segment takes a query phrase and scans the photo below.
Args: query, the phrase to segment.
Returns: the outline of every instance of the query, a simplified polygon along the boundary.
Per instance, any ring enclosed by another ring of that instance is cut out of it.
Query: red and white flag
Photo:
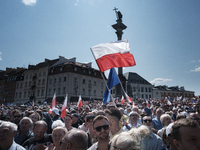
[[[131,103],[135,106],[136,106],[134,102],[135,101],[131,101],[133,100],[125,93],[125,95],[127,99],[129,102],[130,103]]]
[[[57,104],[56,99],[56,93],[54,93],[54,94],[50,108],[48,112],[50,114],[52,110],[56,107]]]
[[[68,100],[67,99],[68,95],[66,93],[66,97],[63,104],[61,111],[61,116],[64,120],[64,118],[66,115],[67,102]]]
[[[121,104],[122,106],[125,101],[124,96],[122,96],[121,100]]]
[[[101,44],[95,46],[91,48],[90,48],[96,61],[99,68],[101,72],[103,72],[114,67],[127,67],[136,65],[135,60],[132,54],[129,53],[130,49],[128,41],[125,39],[126,40],[122,40],[114,42]]]
[[[172,104],[168,99],[167,104],[168,105],[172,105]]]
[[[147,99],[146,98],[146,103],[147,107],[149,107],[149,103]]]
[[[77,105],[78,109],[83,105],[82,99],[80,94],[79,96],[79,100]]]

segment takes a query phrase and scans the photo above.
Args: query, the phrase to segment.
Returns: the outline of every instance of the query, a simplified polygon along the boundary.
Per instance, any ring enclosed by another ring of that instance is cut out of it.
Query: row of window
[[[132,87],[133,92],[151,92],[152,90],[152,88],[150,86],[149,88],[145,87]]]
[[[39,72],[38,75],[36,72],[32,77],[32,74],[28,75],[27,73],[26,78],[26,79],[31,78],[34,76],[37,77],[37,75],[39,76],[43,76],[41,75],[45,76],[46,74],[45,70],[44,72]]]

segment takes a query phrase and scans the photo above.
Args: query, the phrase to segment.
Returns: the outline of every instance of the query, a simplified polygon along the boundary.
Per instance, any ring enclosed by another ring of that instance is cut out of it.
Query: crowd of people
[[[158,100],[150,100],[138,99],[134,101],[134,104],[130,104],[126,102],[121,103],[117,98],[115,101],[103,105],[101,101],[93,101],[85,102],[84,105],[79,108],[77,106],[77,102],[68,103],[66,111],[66,114],[62,119],[61,114],[62,104],[57,104],[56,107],[50,110],[50,106],[46,103],[41,105],[31,106],[24,105],[16,106],[10,106],[2,105],[0,108],[0,150],[82,150],[200,150],[200,103],[199,99],[183,101],[169,101],[168,99]]]

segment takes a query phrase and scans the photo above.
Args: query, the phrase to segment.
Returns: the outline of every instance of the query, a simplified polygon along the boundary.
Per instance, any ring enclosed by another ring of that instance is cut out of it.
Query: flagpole
[[[101,69],[100,71],[102,76],[105,84],[111,96],[112,101],[113,101],[113,97],[107,84],[103,74],[101,71]],[[95,59],[95,57],[93,52],[91,48],[90,49],[91,51],[96,62],[96,57]],[[95,63],[97,63],[97,64],[99,68],[100,69],[100,68],[97,62]],[[116,108],[116,104],[114,102],[114,104]],[[115,70],[115,72],[116,72],[116,71]],[[117,77],[118,77],[118,76],[117,75]],[[119,81],[119,78],[118,79]]]

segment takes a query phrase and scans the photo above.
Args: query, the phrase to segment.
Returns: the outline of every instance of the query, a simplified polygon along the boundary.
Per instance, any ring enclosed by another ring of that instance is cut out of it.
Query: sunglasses
[[[143,120],[145,123],[150,122],[152,122],[152,120]]]
[[[99,126],[94,129],[98,132],[101,132],[102,128],[105,130],[108,130],[109,129],[109,125],[102,125],[104,126]]]

